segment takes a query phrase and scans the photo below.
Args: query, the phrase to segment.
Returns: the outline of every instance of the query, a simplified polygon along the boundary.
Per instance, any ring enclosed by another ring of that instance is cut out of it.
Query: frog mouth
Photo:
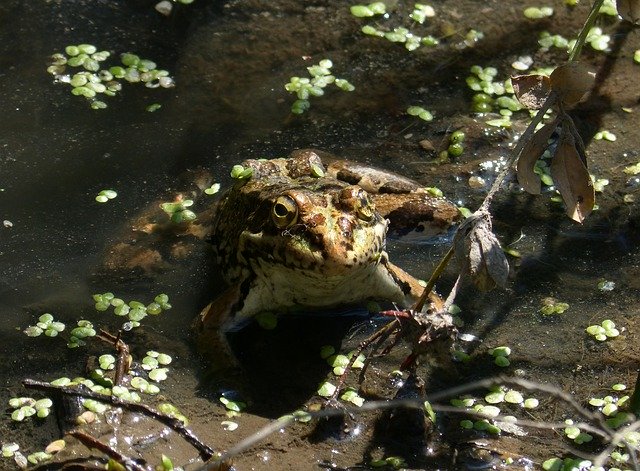
[[[372,226],[356,228],[346,238],[343,234],[332,231],[321,231],[303,224],[299,224],[277,234],[245,234],[242,250],[243,258],[248,261],[260,259],[261,267],[265,263],[286,268],[311,272],[327,277],[348,276],[359,270],[378,264],[385,249],[386,222]]]

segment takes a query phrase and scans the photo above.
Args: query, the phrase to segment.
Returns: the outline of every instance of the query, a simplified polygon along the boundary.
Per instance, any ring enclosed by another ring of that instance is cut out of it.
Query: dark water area
[[[203,171],[227,188],[230,168],[245,159],[287,156],[292,149],[312,147],[411,176],[428,186],[439,186],[450,199],[473,210],[488,190],[468,185],[472,176],[491,182],[526,123],[526,114],[514,115],[512,130],[491,128],[469,111],[472,94],[464,82],[472,65],[495,66],[504,78],[516,72],[509,65],[522,54],[535,57],[535,66],[558,65],[566,56],[557,50],[541,52],[536,41],[541,30],[574,38],[590,8],[585,2],[571,10],[558,0],[553,17],[537,21],[524,19],[520,2],[439,1],[433,5],[437,13],[421,30],[443,39],[438,47],[409,52],[400,45],[360,34],[362,24],[342,1],[196,1],[191,5],[176,5],[170,18],[158,14],[149,1],[4,0],[0,5],[0,304],[0,397],[5,413],[0,424],[0,442],[18,441],[27,452],[42,448],[58,434],[51,418],[42,427],[11,423],[7,399],[28,394],[19,385],[27,377],[45,380],[83,375],[86,356],[105,353],[107,346],[92,346],[85,351],[67,350],[60,338],[27,338],[21,331],[47,311],[69,326],[81,317],[116,331],[121,319],[95,311],[91,294],[112,291],[122,298],[149,302],[159,293],[168,293],[173,307],[128,337],[136,356],[152,348],[174,356],[166,393],[192,421],[194,428],[216,449],[227,449],[278,416],[309,404],[329,369],[316,353],[325,343],[354,349],[381,321],[368,322],[362,315],[283,319],[273,333],[252,325],[231,337],[244,368],[229,384],[242,384],[254,399],[251,407],[237,419],[239,432],[226,432],[219,423],[227,418],[217,398],[228,382],[211,373],[193,346],[192,321],[204,306],[224,289],[208,249],[199,247],[191,258],[149,275],[106,272],[100,268],[113,247],[129,234],[138,215],[192,186],[187,175]],[[613,39],[609,54],[585,48],[584,61],[598,71],[597,89],[573,113],[590,155],[590,172],[611,182],[596,196],[599,207],[582,226],[565,218],[561,205],[549,201],[551,191],[537,197],[521,194],[513,184],[494,203],[494,228],[503,246],[521,253],[512,258],[508,289],[482,293],[466,285],[457,300],[465,325],[459,329],[477,339],[460,345],[474,360],[446,372],[426,363],[422,371],[429,391],[500,374],[516,376],[558,386],[584,405],[590,396],[602,397],[617,381],[632,388],[640,356],[638,329],[640,275],[637,182],[622,169],[639,161],[638,66],[631,59],[640,45],[639,33],[606,16],[597,23]],[[472,436],[458,430],[459,417],[441,421],[431,444],[401,447],[385,436],[382,417],[361,421],[362,435],[339,440],[298,424],[237,457],[237,469],[320,469],[319,462],[366,467],[378,455],[403,454],[412,469],[480,469],[498,460],[505,469],[535,469],[544,459],[565,454],[571,442],[548,431],[533,435]],[[110,66],[126,51],[154,61],[175,78],[176,88],[147,89],[140,84],[125,84],[116,97],[105,97],[108,108],[96,111],[46,71],[52,53],[83,42],[111,52]],[[351,94],[335,90],[311,100],[311,109],[301,117],[289,113],[294,98],[284,90],[284,83],[325,57],[334,61],[333,73],[357,85]],[[448,237],[435,243],[389,240],[389,252],[394,263],[425,279],[447,249]],[[368,390],[397,394],[386,377],[408,353],[406,345],[374,365]],[[464,155],[441,165],[422,143],[429,141],[439,151],[455,128],[467,134]],[[621,331],[620,337],[600,344],[587,336],[585,327],[611,318]],[[531,413],[531,420],[561,421],[570,416],[552,399],[539,397],[546,407]],[[512,347],[511,368],[496,368],[486,351],[503,344]],[[542,316],[538,310],[549,296],[570,305],[564,315]],[[411,104],[423,104],[437,119],[427,124],[405,113]],[[449,267],[437,289],[444,295],[456,279],[456,267]],[[118,197],[103,205],[94,200],[102,189],[116,189]],[[471,27],[485,34],[473,47],[465,44],[465,34]],[[600,128],[616,133],[615,143],[592,139]],[[414,3],[393,2],[393,10],[406,18]],[[614,291],[598,290],[599,281],[615,281]],[[205,210],[211,197],[199,196],[195,208]],[[163,105],[156,113],[144,111],[153,102]],[[503,457],[513,456],[517,465],[507,468]],[[468,450],[491,449],[490,458]],[[0,469],[12,469],[12,461],[3,459]]]

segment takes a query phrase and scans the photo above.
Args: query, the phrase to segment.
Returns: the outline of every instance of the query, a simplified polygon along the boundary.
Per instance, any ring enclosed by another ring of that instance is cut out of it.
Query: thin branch
[[[595,0],[589,15],[582,28],[579,34],[575,44],[573,48],[570,53],[568,61],[571,62],[576,60],[580,54],[583,46],[587,37],[589,32],[594,24],[604,0]]]
[[[141,465],[135,460],[122,454],[108,445],[85,433],[77,430],[68,433],[68,435],[72,436],[77,439],[88,448],[97,450],[120,463],[128,469],[135,471],[149,471],[151,468]]]
[[[91,391],[84,391],[73,387],[55,386],[48,383],[29,379],[24,379],[23,384],[26,388],[40,390],[50,393],[52,392],[65,394],[66,395],[92,399],[119,407],[133,412],[137,412],[150,417],[169,427],[181,436],[197,450],[204,461],[208,460],[215,455],[215,451],[198,439],[196,435],[190,430],[178,419],[165,415],[143,404],[130,402],[111,395],[106,395]]]

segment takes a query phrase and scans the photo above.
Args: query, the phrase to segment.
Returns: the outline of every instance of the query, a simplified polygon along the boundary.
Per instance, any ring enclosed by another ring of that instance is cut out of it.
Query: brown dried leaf
[[[587,69],[583,64],[576,62],[569,62],[556,68],[550,76],[551,89],[556,92],[565,107],[569,108],[578,103],[593,86],[595,82],[595,74]]]
[[[636,25],[640,25],[640,0],[616,0],[616,6],[618,14],[624,19]]]
[[[569,126],[563,125],[561,137],[551,164],[551,173],[553,180],[565,203],[567,215],[577,222],[582,223],[592,210],[595,203],[595,196],[593,184],[587,169],[576,147],[575,139],[570,131]]]
[[[548,141],[558,124],[556,119],[554,121],[545,125],[533,135],[533,136],[525,145],[518,159],[516,168],[518,181],[525,191],[531,194],[540,194],[541,188],[540,178],[534,171],[534,167],[536,162],[542,155],[548,146]]]
[[[481,246],[485,263],[489,278],[495,282],[498,286],[502,287],[506,286],[509,273],[509,264],[497,238],[491,230],[490,231],[479,234],[479,239]]]
[[[491,215],[485,211],[478,211],[462,222],[454,238],[455,255],[461,264],[462,273],[469,275],[477,288],[484,291],[492,289],[497,285],[505,286],[508,277],[509,269],[508,263],[497,239],[492,231]]]
[[[512,85],[517,99],[522,105],[529,109],[538,109],[542,107],[548,96],[551,90],[550,81],[549,77],[541,75],[523,75],[511,77]]]

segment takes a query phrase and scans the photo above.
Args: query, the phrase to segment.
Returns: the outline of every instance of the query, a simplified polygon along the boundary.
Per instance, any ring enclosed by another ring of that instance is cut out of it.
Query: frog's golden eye
[[[366,221],[370,221],[374,215],[374,209],[372,204],[367,194],[364,190],[360,190],[357,194],[355,200],[355,207],[358,217]]]
[[[271,216],[274,223],[280,229],[288,227],[292,225],[297,221],[298,211],[298,206],[295,201],[291,196],[285,195],[277,198],[272,208]]]

